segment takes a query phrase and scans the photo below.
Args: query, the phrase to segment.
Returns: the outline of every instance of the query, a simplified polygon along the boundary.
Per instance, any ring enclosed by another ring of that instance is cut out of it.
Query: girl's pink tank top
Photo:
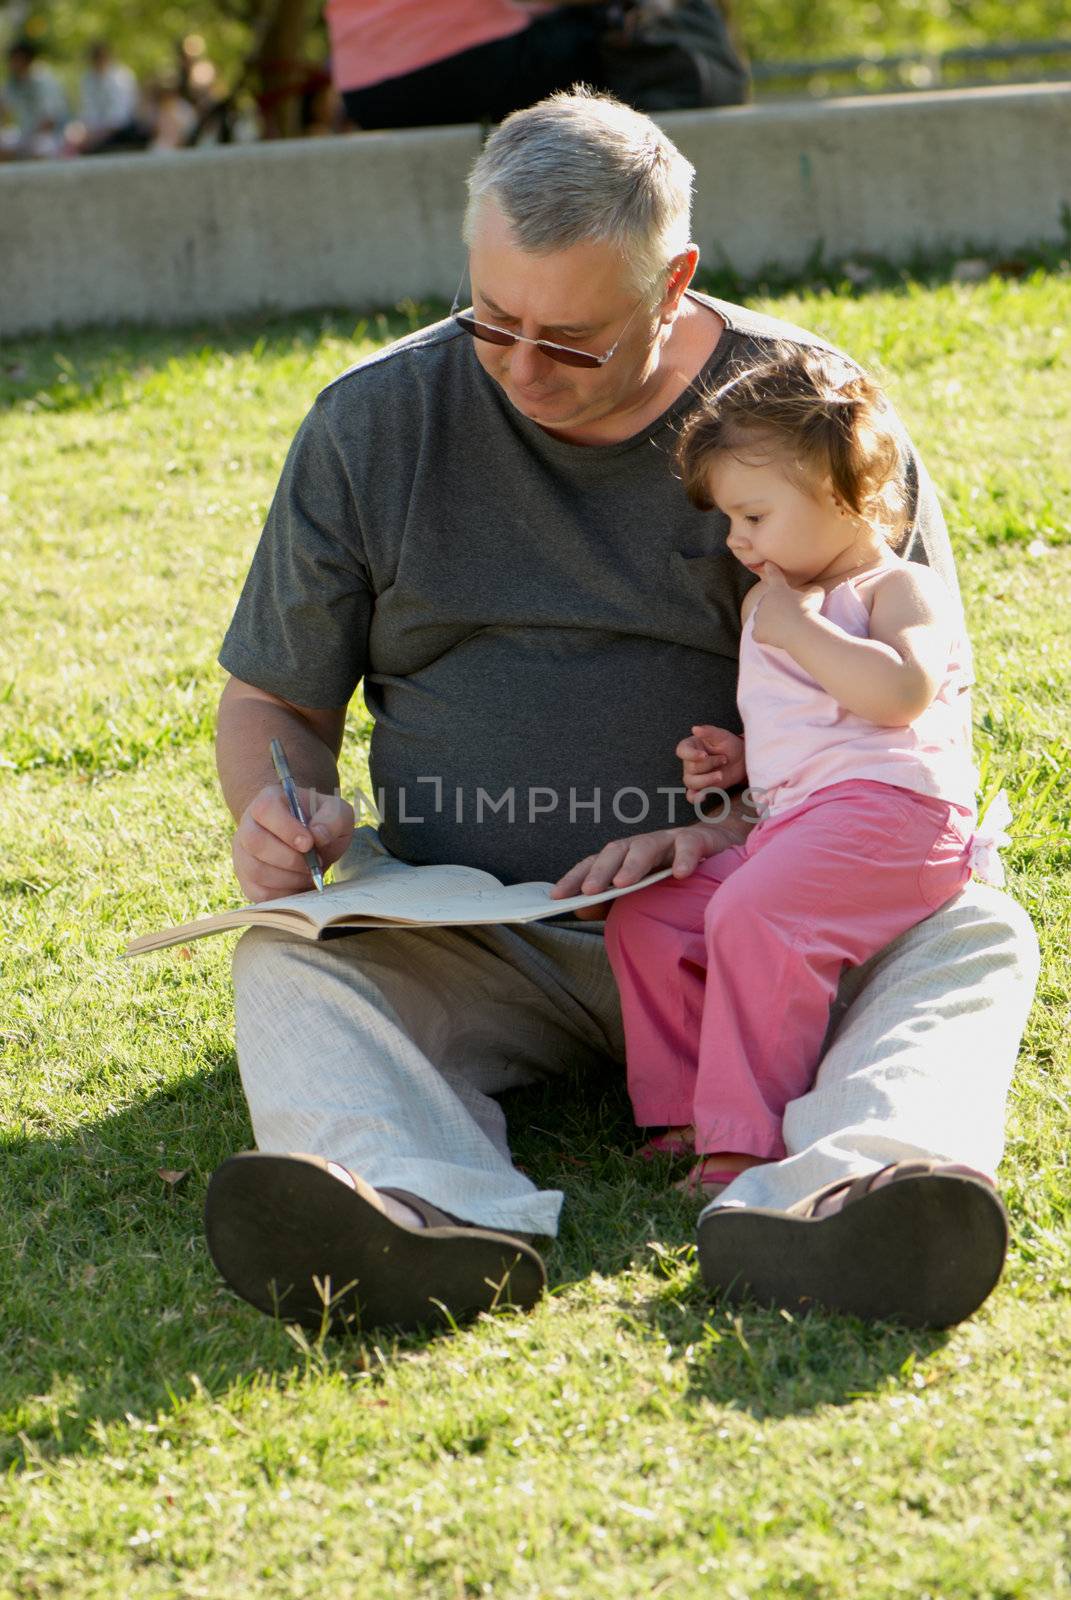
[[[744,726],[746,764],[750,789],[761,792],[761,808],[766,815],[781,814],[818,790],[851,778],[877,781],[946,800],[973,815],[977,774],[971,763],[969,741],[969,647],[963,635],[953,642],[944,678],[932,703],[907,727],[882,727],[842,708],[784,649],[754,641],[754,609],[742,630],[737,698]],[[826,594],[821,614],[854,637],[869,638],[869,611],[859,592],[889,569],[884,565],[844,581]]]
[[[521,31],[531,23],[535,15],[506,0],[422,0],[327,0],[325,12],[330,42],[333,80],[340,91],[358,89],[415,71],[463,51]],[[419,122],[419,105],[414,106],[414,122]]]

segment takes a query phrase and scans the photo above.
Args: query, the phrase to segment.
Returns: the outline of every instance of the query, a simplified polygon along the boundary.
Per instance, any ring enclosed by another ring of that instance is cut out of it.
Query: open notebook
[[[124,953],[129,957],[245,926],[267,926],[318,942],[368,928],[398,926],[415,928],[437,926],[529,922],[568,914],[581,907],[611,900],[669,876],[669,869],[663,869],[626,888],[613,888],[598,894],[551,901],[549,883],[504,884],[487,872],[459,865],[414,866],[389,858],[370,864],[358,878],[328,884],[323,894],[313,890],[216,914],[132,939]]]

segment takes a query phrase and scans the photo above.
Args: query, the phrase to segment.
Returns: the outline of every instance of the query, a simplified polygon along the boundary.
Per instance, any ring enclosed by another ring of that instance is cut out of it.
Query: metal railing
[[[807,89],[814,94],[828,93],[834,81],[860,93],[902,91],[948,86],[965,87],[971,82],[979,84],[999,82],[1046,81],[1071,75],[1071,37],[994,45],[957,47],[938,52],[911,51],[826,58],[807,61],[753,61],[750,69],[758,97]],[[983,69],[1005,66],[1019,67],[1026,63],[1037,63],[1041,71],[1000,75]]]

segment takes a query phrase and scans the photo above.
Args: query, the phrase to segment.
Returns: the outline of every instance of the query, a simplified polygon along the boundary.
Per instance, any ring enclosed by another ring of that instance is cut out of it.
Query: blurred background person
[[[347,130],[348,123],[341,99],[331,80],[330,72],[325,68],[311,67],[301,96],[300,111],[300,127],[302,135],[318,137],[331,135]]]
[[[615,95],[629,105],[649,113],[665,110],[737,105],[750,97],[750,72],[732,36],[724,9],[731,0],[617,0],[603,7],[604,23],[599,52],[601,78]]]
[[[523,8],[509,0],[458,0],[447,6],[439,0],[327,0],[325,8],[333,75],[351,122],[366,129],[500,120],[510,112],[580,78],[592,81],[595,68],[596,10],[595,6],[555,7],[551,11]]]
[[[208,55],[205,40],[201,34],[191,33],[175,42],[175,80],[178,93],[200,113],[210,108],[220,95],[217,66]]]
[[[245,61],[229,89],[215,63],[207,53],[205,40],[200,34],[189,34],[176,43],[176,74],[166,79],[169,95],[161,107],[161,140],[181,134],[181,146],[208,146],[253,140],[260,136],[248,85],[250,61]],[[193,108],[194,115],[192,127],[185,129],[187,105]],[[155,148],[175,148],[179,146],[160,143]],[[172,83],[177,98],[170,98]]]
[[[325,7],[334,79],[351,122],[362,128],[384,128],[500,120],[507,115],[579,80],[612,93],[644,109],[736,103],[748,97],[748,74],[733,47],[721,11],[709,0],[573,0],[568,5],[540,0],[402,0],[328,0]]]
[[[63,147],[64,129],[69,113],[65,94],[56,75],[39,57],[39,47],[30,39],[17,39],[7,50],[8,77],[0,97],[0,110],[13,126],[0,142],[0,149],[5,159],[24,159],[57,155]]]
[[[116,60],[107,41],[98,39],[89,49],[87,70],[83,73],[80,88],[80,126],[76,124],[67,131],[68,143],[86,155],[116,150],[145,148],[151,134],[139,114],[139,89],[133,70]]]
[[[185,148],[190,142],[198,123],[198,111],[182,92],[180,81],[177,75],[165,75],[150,82],[146,98],[150,133],[149,148],[154,151],[164,151]]]

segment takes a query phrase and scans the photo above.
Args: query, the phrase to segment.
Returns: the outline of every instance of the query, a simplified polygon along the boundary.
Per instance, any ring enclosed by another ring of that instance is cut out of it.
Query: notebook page
[[[317,929],[341,917],[367,915],[371,917],[392,916],[416,920],[429,920],[428,906],[473,904],[473,897],[485,897],[504,888],[497,878],[478,869],[451,864],[415,866],[392,859],[385,859],[369,865],[358,877],[329,884],[322,895],[316,889],[262,903],[257,909],[290,909],[302,912]]]

